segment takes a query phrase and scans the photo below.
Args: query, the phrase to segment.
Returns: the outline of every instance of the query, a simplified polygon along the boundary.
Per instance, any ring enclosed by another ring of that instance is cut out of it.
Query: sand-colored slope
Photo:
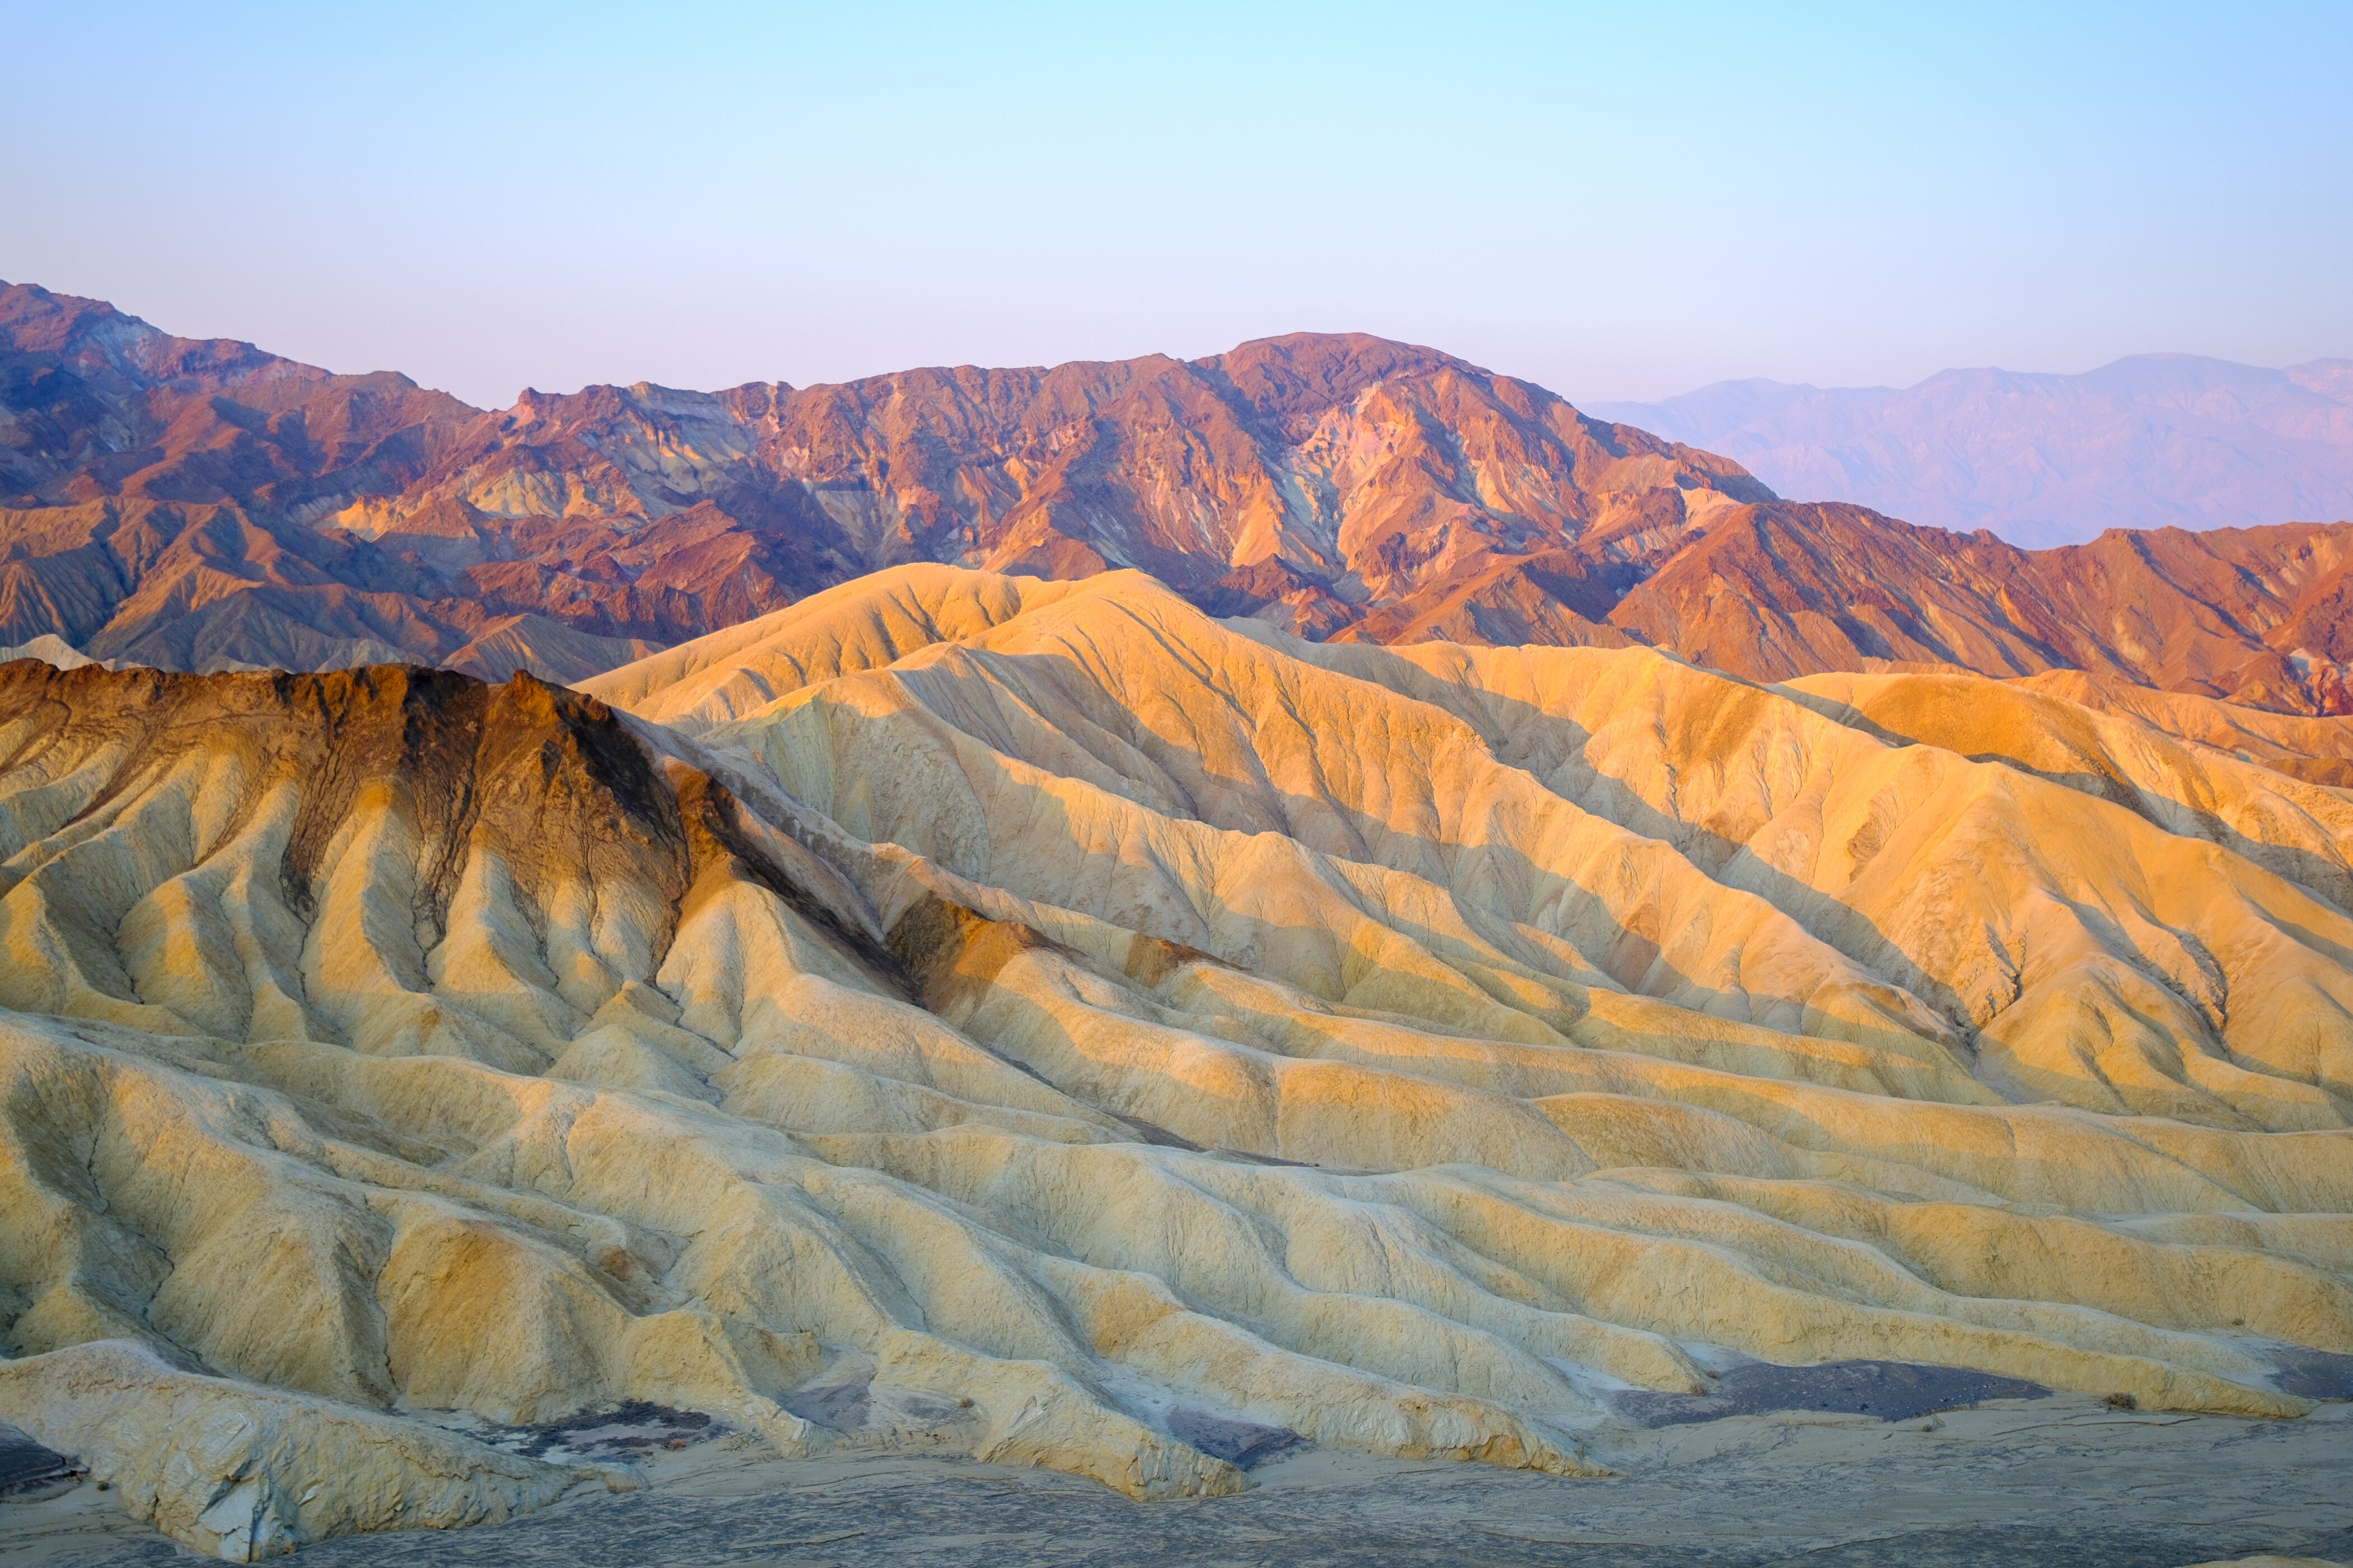
[[[2353,785],[2353,720],[2343,716],[2314,718],[2247,707],[2184,692],[2163,691],[2077,670],[2056,670],[2009,682],[2019,689],[2064,700],[2105,713],[2133,719],[2166,733],[2218,749],[2310,782],[2339,787]]]
[[[888,665],[920,648],[968,637],[1086,586],[1081,584],[964,572],[943,566],[917,565],[839,586],[792,605],[581,682],[578,688],[648,719],[693,729],[734,719],[817,679]]]
[[[1894,738],[1853,696],[1760,690],[1643,650],[1316,647],[1210,619],[1134,573],[1062,585],[920,566],[886,574],[602,678],[596,697],[421,670],[197,678],[13,664],[0,673],[0,1416],[97,1455],[134,1508],[195,1546],[262,1551],[342,1531],[496,1517],[553,1496],[543,1466],[476,1464],[438,1422],[532,1423],[629,1397],[704,1410],[785,1451],[911,1444],[1068,1468],[1142,1497],[1219,1493],[1248,1478],[1184,1436],[1191,1413],[1286,1427],[1324,1444],[1570,1472],[1616,1390],[1699,1391],[1728,1358],[1936,1362],[2174,1407],[2295,1416],[2297,1358],[2353,1352],[2353,1144],[2342,1025],[2353,924],[2251,807],[2238,845],[2038,767]],[[154,1446],[240,1401],[270,1441],[159,1468]],[[2182,776],[2141,767],[2181,741],[2117,728],[2097,754],[2155,799]],[[348,1455],[349,1496],[295,1453],[313,1435]],[[2197,750],[2206,787],[2284,774]]]
[[[787,787],[864,837],[898,841],[983,882],[1080,908],[1127,925],[1117,901],[1157,903],[1171,918],[1143,929],[1261,968],[1269,940],[1302,952],[1290,907],[1335,879],[1384,904],[1382,941],[1441,939],[1440,963],[1557,1027],[1595,980],[1720,1016],[1852,1037],[1969,1037],[1994,1055],[1992,1079],[2016,1092],[2255,1126],[2341,1126],[2353,1064],[2344,976],[2330,953],[2352,935],[2333,893],[2284,821],[2222,837],[2230,854],[1999,767],[1860,733],[1806,708],[1642,650],[1264,647],[1139,583],[1081,592],[883,670],[783,696],[724,737],[757,749]],[[1187,886],[1233,887],[1240,904],[1166,894],[1165,853],[1182,853]],[[895,757],[890,770],[843,772],[838,760],[877,748]],[[1196,825],[1286,839],[1293,849],[1203,836]],[[1303,660],[1351,679],[1317,682]]]
[[[1979,719],[2032,702],[2001,684],[1961,677],[1820,678],[1782,696],[1645,650],[1310,647],[1292,645],[1298,657],[1394,684],[1475,724],[1501,759],[1519,763],[1564,797],[1674,844],[1722,884],[1761,893],[1827,942],[1934,1005],[1974,1040],[1981,1076],[2007,1091],[2087,1105],[2268,1126],[2342,1126],[2348,1108],[2345,977],[2337,957],[2352,929],[2337,900],[2342,861],[2306,850],[2328,836],[2312,821],[2341,810],[2330,794],[2263,770],[2238,770],[2263,796],[2300,794],[2303,808],[2245,810],[2241,832],[2215,831],[2191,810],[2157,811],[2187,753],[2167,736],[2142,729],[2115,767],[2135,769],[2130,808],[2050,778],[1908,739],[1878,726],[1841,724],[1842,704],[1809,692],[1889,682],[1935,687]],[[2061,723],[2028,712],[2013,728],[2051,748],[2064,744]]]
[[[2276,748],[2289,735],[2318,753],[2304,760],[2326,765],[2349,739],[2337,732],[2346,721],[2295,719],[2195,698],[2147,692],[2148,713],[2115,711],[2087,682],[2073,683],[2080,701],[2061,694],[2060,683],[2043,680],[1999,684],[1936,675],[1830,675],[1790,683],[1789,689],[1820,702],[1825,714],[1901,742],[1915,742],[2009,765],[2125,806],[2172,834],[2218,843],[2325,897],[2339,909],[2353,910],[2353,871],[2348,871],[2348,842],[2353,840],[2353,796],[2302,775]]]

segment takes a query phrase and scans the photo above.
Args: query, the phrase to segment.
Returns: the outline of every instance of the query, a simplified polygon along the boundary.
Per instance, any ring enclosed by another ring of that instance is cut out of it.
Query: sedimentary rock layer
[[[121,1478],[126,1502],[194,1545],[260,1552],[342,1531],[501,1517],[578,1478],[483,1449],[451,1425],[535,1423],[628,1397],[703,1411],[785,1451],[910,1444],[1067,1468],[1145,1499],[1246,1487],[1201,1434],[1278,1427],[1325,1445],[1580,1473],[1583,1439],[1629,1390],[1694,1395],[1738,1360],[1926,1362],[2174,1407],[2295,1417],[2313,1357],[2353,1352],[2353,890],[2328,748],[2286,721],[2210,703],[2157,722],[2040,688],[1937,676],[1750,686],[1645,648],[1321,646],[1201,613],[1136,573],[1060,584],[921,565],[850,584],[573,690],[412,668],[203,676],[0,665],[0,1417]],[[247,1436],[173,1468],[156,1455],[216,1408],[241,1412]]]

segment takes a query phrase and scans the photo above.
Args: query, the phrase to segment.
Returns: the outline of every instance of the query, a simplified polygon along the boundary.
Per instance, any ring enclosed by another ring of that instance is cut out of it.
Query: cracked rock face
[[[1314,644],[1201,612],[1137,573],[1060,583],[915,565],[859,581],[572,689],[390,666],[305,676],[0,666],[0,1417],[118,1485],[126,1506],[201,1550],[256,1557],[342,1531],[493,1520],[544,1502],[585,1475],[486,1439],[486,1427],[598,1430],[582,1413],[660,1407],[801,1454],[861,1446],[1063,1468],[1144,1499],[1235,1492],[1250,1465],[1299,1442],[1581,1475],[1584,1436],[1623,1412],[1738,1405],[1827,1377],[2128,1395],[2141,1406],[2294,1417],[2339,1388],[2353,1331],[2353,934],[2332,722],[1937,674],[1747,685],[1647,649]]]

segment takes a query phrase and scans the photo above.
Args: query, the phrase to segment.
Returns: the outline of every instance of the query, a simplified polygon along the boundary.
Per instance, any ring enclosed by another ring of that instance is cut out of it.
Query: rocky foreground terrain
[[[914,563],[851,582],[567,689],[401,666],[286,675],[0,665],[0,1418],[85,1463],[130,1514],[200,1552],[246,1559],[362,1531],[503,1521],[637,1477],[623,1461],[718,1438],[783,1458],[944,1455],[1067,1473],[1140,1500],[1231,1498],[1300,1454],[1463,1462],[1600,1488],[1638,1433],[1746,1411],[2021,1401],[2313,1434],[2353,1394],[2352,720],[2283,715],[2080,673],[2005,681],[1942,670],[1818,674],[1761,687],[1649,647],[1306,641],[1256,619],[1219,620],[1137,572],[1060,582]]]
[[[2346,613],[2353,536],[2333,489],[2285,491],[2261,528],[2115,530],[2080,547],[2027,552],[1989,535],[1913,526],[1857,506],[1784,502],[1732,459],[1582,414],[1550,392],[1435,351],[1360,335],[1294,334],[1188,363],[1160,357],[1040,369],[927,369],[813,388],[758,383],[711,394],[639,384],[524,395],[505,412],[480,411],[392,373],[339,376],[235,342],[176,339],[102,302],[0,285],[0,646],[174,669],[333,668],[398,660],[573,683],[880,569],[924,561],[1066,580],[1125,567],[1152,573],[1197,606],[1322,640],[1660,647],[1757,679],[1928,664],[2006,679],[2063,669],[2299,715],[2353,712],[2353,616]],[[2343,437],[2344,411],[2295,418]],[[2052,446],[2060,427],[2002,437]]]
[[[618,1494],[585,1487],[541,1511],[477,1529],[341,1538],[304,1549],[303,1568],[573,1568],[581,1563],[692,1564],[721,1568],[2339,1568],[2353,1558],[2353,1503],[2343,1495],[2344,1406],[2297,1423],[2126,1411],[2062,1395],[1894,1424],[1817,1415],[1746,1417],[1636,1434],[1608,1450],[1617,1475],[1601,1482],[1313,1449],[1260,1466],[1251,1492],[1227,1498],[1137,1502],[1070,1475],[939,1457],[852,1452],[790,1461],[723,1441],[649,1460],[648,1486]],[[184,1552],[86,1488],[15,1512],[19,1557],[37,1568],[127,1568],[186,1561]]]

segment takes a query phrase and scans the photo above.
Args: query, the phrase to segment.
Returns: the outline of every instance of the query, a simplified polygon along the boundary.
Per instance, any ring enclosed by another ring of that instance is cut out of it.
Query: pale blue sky
[[[395,367],[480,404],[596,381],[828,381],[913,364],[1204,353],[1279,331],[1358,329],[1438,345],[1586,400],[1659,396],[1725,376],[1903,384],[1949,364],[2079,371],[2134,351],[2184,350],[2274,365],[2353,351],[2353,5],[1822,6],[1340,5],[134,5],[0,1],[0,277],[107,298],[173,331],[237,336],[340,371]]]

